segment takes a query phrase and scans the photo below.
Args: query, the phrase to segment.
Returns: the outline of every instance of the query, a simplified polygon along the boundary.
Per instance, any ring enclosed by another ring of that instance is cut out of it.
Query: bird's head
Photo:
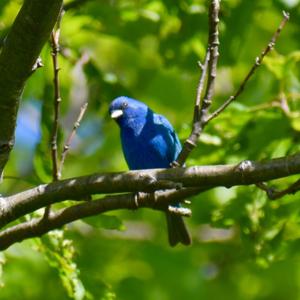
[[[121,127],[124,126],[129,126],[136,123],[137,122],[142,122],[146,120],[147,114],[149,110],[148,106],[143,103],[133,99],[125,96],[121,96],[113,100],[109,108],[109,112],[111,117],[116,120],[116,121]]]

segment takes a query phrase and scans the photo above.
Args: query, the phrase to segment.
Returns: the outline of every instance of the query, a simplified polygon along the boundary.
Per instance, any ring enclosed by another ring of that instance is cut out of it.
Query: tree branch
[[[42,185],[36,187],[11,196],[0,198],[0,226],[4,226],[20,217],[51,204],[73,199],[81,199],[88,195],[97,194],[134,192],[153,192],[158,190],[177,189],[189,187],[194,188],[211,188],[220,186],[229,187],[240,185],[248,185],[279,178],[300,173],[300,153],[295,155],[264,161],[258,162],[246,160],[238,164],[207,166],[195,166],[187,168],[155,169],[134,171],[115,173],[98,174],[69,179]]]
[[[209,24],[208,47],[204,63],[202,67],[202,72],[198,86],[194,110],[192,131],[190,135],[184,143],[183,148],[178,157],[172,164],[174,166],[182,166],[193,149],[197,146],[200,135],[206,123],[207,114],[212,102],[213,92],[217,69],[219,40],[218,35],[219,11],[220,7],[219,0],[211,0],[211,4],[209,10]],[[201,96],[206,76],[207,76],[207,82],[204,99],[201,102]]]
[[[244,161],[237,165],[200,166],[188,168],[159,169],[136,171],[132,171],[125,173],[104,174],[94,175],[71,179],[40,186],[22,193],[1,199],[0,206],[1,215],[0,220],[2,225],[16,219],[17,217],[33,211],[43,206],[58,202],[77,196],[95,193],[115,193],[128,191],[135,192],[143,190],[148,193],[113,195],[106,196],[101,199],[74,205],[49,214],[48,218],[37,218],[11,227],[0,232],[0,250],[4,250],[14,243],[30,238],[40,236],[54,229],[79,219],[113,210],[124,209],[136,209],[144,207],[165,211],[169,204],[172,204],[214,187],[221,186],[230,187],[236,185],[248,185],[300,173],[300,153],[292,156],[259,162]],[[180,183],[184,188],[178,189],[172,188],[166,191],[153,191],[160,189],[174,187],[170,182]],[[299,188],[299,179],[288,191],[295,193]]]
[[[275,188],[271,187],[269,187],[266,183],[260,182],[262,183],[258,183],[255,185],[264,191],[265,191],[270,200],[275,200],[280,198],[288,194],[294,194],[300,190],[300,179],[298,179],[298,180],[285,189],[281,190],[276,190]]]
[[[67,154],[70,148],[70,144],[76,133],[76,131],[80,125],[80,123],[86,111],[88,104],[88,102],[86,102],[81,106],[79,114],[73,126],[73,128],[67,139],[65,144],[61,155],[61,159],[58,171],[58,177],[60,180],[62,173],[62,171]]]
[[[33,237],[38,237],[54,229],[59,228],[66,224],[70,223],[76,220],[114,210],[123,209],[128,209],[133,210],[144,207],[150,207],[154,209],[165,211],[166,207],[169,203],[177,202],[181,200],[185,197],[192,197],[205,189],[198,189],[188,188],[190,189],[172,190],[164,192],[148,193],[139,193],[138,199],[136,194],[127,194],[112,196],[107,196],[101,199],[83,203],[62,209],[54,213],[50,213],[47,219],[41,218],[37,218],[14,226],[5,230],[0,233],[0,250],[4,250],[14,243]]]
[[[0,56],[0,107],[1,111],[0,126],[0,174],[8,160],[9,154],[14,144],[14,134],[17,114],[20,98],[26,81],[31,74],[43,46],[47,41],[58,16],[62,5],[62,0],[43,1],[41,0],[25,0],[23,5],[8,35],[5,40]]]
[[[60,50],[59,40],[60,36],[60,24],[62,16],[61,12],[57,24],[57,28],[53,29],[51,36],[51,44],[52,50],[51,54],[54,74],[53,82],[54,86],[54,100],[53,104],[54,110],[54,114],[51,137],[51,146],[52,168],[52,175],[53,181],[59,180],[59,176],[58,165],[59,165],[58,158],[58,145],[57,145],[59,125],[60,112],[60,108],[62,99],[61,100],[60,86],[59,73],[60,69],[58,59],[58,57]]]
[[[54,101],[53,105],[54,109],[54,113],[52,129],[50,141],[51,141],[51,147],[52,169],[52,180],[55,181],[59,180],[58,159],[58,133],[59,129],[60,109],[62,99],[61,98],[60,86],[59,73],[60,69],[58,60],[58,56],[60,52],[59,37],[60,39],[60,30],[61,20],[65,11],[61,10],[55,27],[51,33],[51,45],[52,49],[51,54],[52,58],[53,70],[54,97]],[[51,207],[52,206],[46,206],[44,213],[44,218],[48,217]]]
[[[276,31],[272,37],[270,41],[259,57],[256,57],[254,65],[252,67],[237,90],[234,95],[230,96],[222,105],[207,118],[206,123],[210,121],[215,118],[229,106],[243,91],[247,83],[254,73],[259,66],[261,65],[264,58],[270,51],[274,48],[276,41],[285,25],[289,19],[289,14],[283,11],[283,18],[281,22]]]

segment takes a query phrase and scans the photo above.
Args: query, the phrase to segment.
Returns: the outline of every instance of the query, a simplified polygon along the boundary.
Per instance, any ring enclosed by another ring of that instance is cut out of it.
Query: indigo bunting
[[[120,133],[123,152],[129,169],[133,170],[157,168],[169,168],[171,163],[176,159],[182,148],[179,140],[172,126],[164,116],[154,113],[147,105],[143,103],[125,96],[121,96],[113,100],[109,108],[110,115],[116,121],[120,128]],[[169,242],[171,246],[175,246],[179,242],[186,245],[191,244],[191,239],[184,222],[181,216],[166,212]]]

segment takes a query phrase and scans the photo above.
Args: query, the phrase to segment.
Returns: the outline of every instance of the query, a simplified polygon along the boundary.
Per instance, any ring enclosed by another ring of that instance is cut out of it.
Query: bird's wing
[[[182,148],[181,144],[177,135],[173,127],[167,119],[163,116],[158,114],[154,114],[154,121],[155,125],[159,126],[161,130],[159,130],[164,136],[167,142],[169,151],[169,155],[173,161],[174,160],[175,160],[180,152]]]

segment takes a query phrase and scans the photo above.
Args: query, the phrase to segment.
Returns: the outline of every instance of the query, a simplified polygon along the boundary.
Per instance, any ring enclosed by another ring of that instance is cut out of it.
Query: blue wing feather
[[[146,121],[138,130],[122,129],[121,134],[122,145],[125,157],[130,169],[166,168],[170,167],[170,163],[176,159],[181,149],[181,144],[172,126],[166,118],[161,115],[156,114],[149,110]]]
[[[168,146],[168,151],[169,149],[168,156],[169,164],[175,160],[179,154],[182,149],[182,147],[178,137],[173,127],[170,123],[164,116],[156,114],[154,114],[154,122],[157,126],[161,126],[162,130],[163,133],[164,131],[164,138]]]

